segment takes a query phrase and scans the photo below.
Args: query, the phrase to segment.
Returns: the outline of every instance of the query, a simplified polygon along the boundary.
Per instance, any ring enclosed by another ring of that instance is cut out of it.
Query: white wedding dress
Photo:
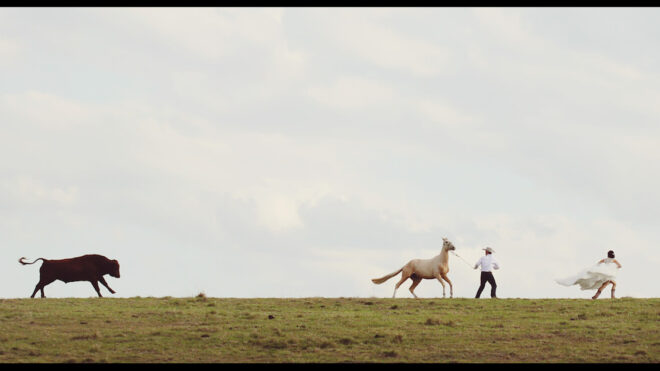
[[[582,290],[593,290],[597,289],[605,282],[611,280],[615,282],[618,268],[617,264],[610,258],[606,258],[603,263],[599,263],[582,271],[576,275],[560,279],[554,280],[558,283],[565,286],[579,285]]]

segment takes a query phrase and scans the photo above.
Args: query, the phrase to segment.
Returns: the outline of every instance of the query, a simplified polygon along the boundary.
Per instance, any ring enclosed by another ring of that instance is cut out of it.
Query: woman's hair
[[[615,255],[613,251],[611,249],[607,254],[608,258],[615,258]]]

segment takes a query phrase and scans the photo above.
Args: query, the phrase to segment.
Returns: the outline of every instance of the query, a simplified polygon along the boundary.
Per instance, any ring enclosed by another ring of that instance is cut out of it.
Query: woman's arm
[[[613,262],[617,264],[618,268],[621,268],[622,266],[618,261],[614,259]]]

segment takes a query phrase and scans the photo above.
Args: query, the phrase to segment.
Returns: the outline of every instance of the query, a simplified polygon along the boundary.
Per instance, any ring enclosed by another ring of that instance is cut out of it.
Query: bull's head
[[[110,271],[107,273],[116,278],[120,278],[119,264],[117,260],[111,260],[109,266],[110,269],[108,270]]]

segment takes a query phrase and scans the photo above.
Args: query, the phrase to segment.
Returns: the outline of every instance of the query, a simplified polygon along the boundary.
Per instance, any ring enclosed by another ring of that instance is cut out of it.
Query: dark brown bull
[[[24,257],[20,258],[19,262],[24,265],[29,264],[35,264],[39,259],[43,261],[40,271],[40,279],[31,296],[32,299],[40,289],[42,298],[45,298],[44,291],[44,287],[49,284],[58,279],[66,283],[77,281],[89,281],[97,292],[99,297],[102,297],[99,287],[98,282],[101,282],[112,294],[116,293],[108,285],[102,275],[109,274],[115,278],[120,278],[119,268],[119,264],[117,260],[111,260],[101,255],[91,254],[74,258],[57,260],[51,260],[39,258],[30,263],[23,261]]]

